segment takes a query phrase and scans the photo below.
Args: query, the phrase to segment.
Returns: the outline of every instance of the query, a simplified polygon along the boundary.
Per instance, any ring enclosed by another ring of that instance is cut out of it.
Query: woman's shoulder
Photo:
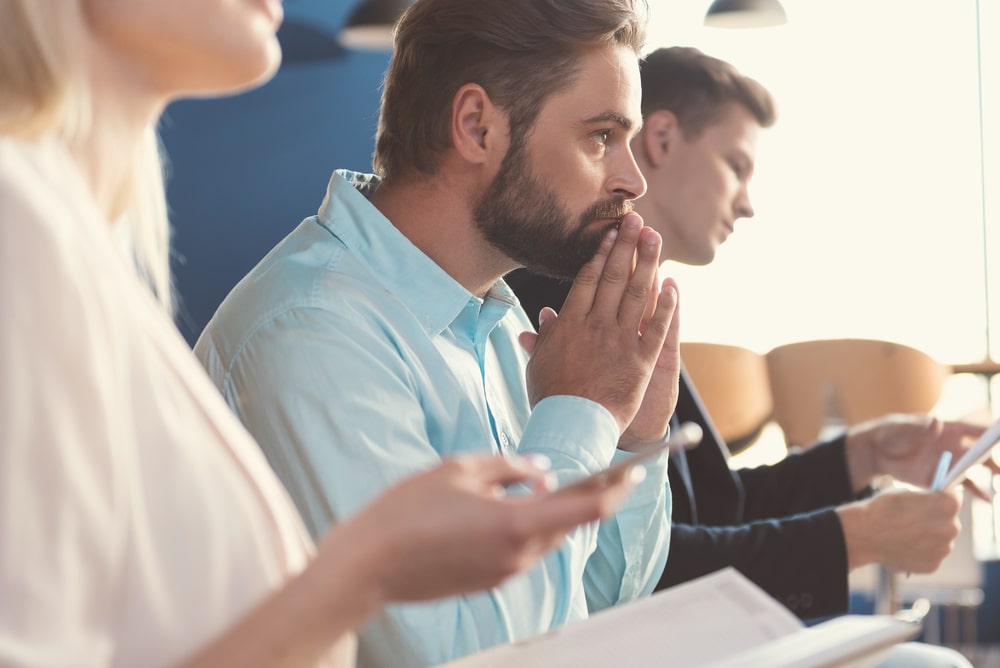
[[[55,139],[27,140],[0,134],[0,247],[21,257],[53,262],[58,257],[78,257],[95,230],[104,228],[104,221],[80,171],[65,145]]]
[[[95,252],[99,247],[85,229],[100,224],[90,219],[99,215],[68,152],[43,142],[34,143],[0,135],[0,304],[5,314],[18,313],[19,321],[10,325],[25,338],[28,322],[55,327],[63,323],[57,321],[70,311],[66,302],[81,300],[94,280],[94,270],[105,256]]]
[[[37,233],[71,225],[74,220],[92,206],[80,173],[65,147],[54,140],[30,141],[0,134],[0,235],[7,237],[11,235],[22,244],[38,238]]]

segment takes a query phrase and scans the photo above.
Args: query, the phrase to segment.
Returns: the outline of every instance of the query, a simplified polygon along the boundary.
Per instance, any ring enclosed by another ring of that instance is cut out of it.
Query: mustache
[[[604,219],[620,219],[635,209],[632,200],[616,199],[618,200],[608,200],[596,203],[583,213],[580,220],[584,224],[588,224],[594,221]]]

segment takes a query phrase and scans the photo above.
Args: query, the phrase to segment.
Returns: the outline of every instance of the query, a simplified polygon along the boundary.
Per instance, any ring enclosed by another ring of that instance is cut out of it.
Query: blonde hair
[[[128,241],[137,274],[146,282],[167,311],[172,312],[174,302],[169,269],[169,234],[161,158],[155,129],[150,127],[143,139],[127,156],[119,156],[110,147],[100,150],[109,140],[94,127],[86,61],[82,58],[85,23],[79,0],[0,0],[0,23],[3,27],[4,39],[0,41],[0,134],[9,134],[31,140],[49,136],[57,137],[69,147],[98,143],[92,153],[100,158],[92,168],[99,170],[110,161],[127,160],[131,166],[127,182],[121,184],[116,201],[116,223]]]

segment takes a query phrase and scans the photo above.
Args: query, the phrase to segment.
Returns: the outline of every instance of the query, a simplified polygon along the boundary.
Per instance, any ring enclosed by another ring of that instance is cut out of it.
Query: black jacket
[[[705,432],[700,446],[671,458],[669,472],[673,504],[671,541],[668,560],[657,589],[668,587],[732,565],[802,618],[824,617],[848,611],[847,557],[844,536],[833,506],[855,499],[851,490],[842,437],[789,456],[774,465],[734,471],[728,465],[728,450],[713,426],[687,375],[682,371],[679,397],[672,423],[697,422]],[[535,325],[541,306],[560,308],[571,284],[518,270],[506,278]]]

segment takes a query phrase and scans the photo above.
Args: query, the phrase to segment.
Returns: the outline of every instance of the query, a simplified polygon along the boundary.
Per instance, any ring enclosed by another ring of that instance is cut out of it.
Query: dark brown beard
[[[537,273],[564,279],[573,279],[582,266],[593,257],[608,230],[617,225],[620,218],[633,209],[632,202],[620,198],[597,202],[581,215],[574,227],[570,223],[570,215],[558,201],[554,193],[532,173],[523,145],[510,147],[496,177],[476,203],[473,212],[474,222],[487,241],[515,262]],[[594,229],[594,223],[602,219],[611,220],[607,225]]]

